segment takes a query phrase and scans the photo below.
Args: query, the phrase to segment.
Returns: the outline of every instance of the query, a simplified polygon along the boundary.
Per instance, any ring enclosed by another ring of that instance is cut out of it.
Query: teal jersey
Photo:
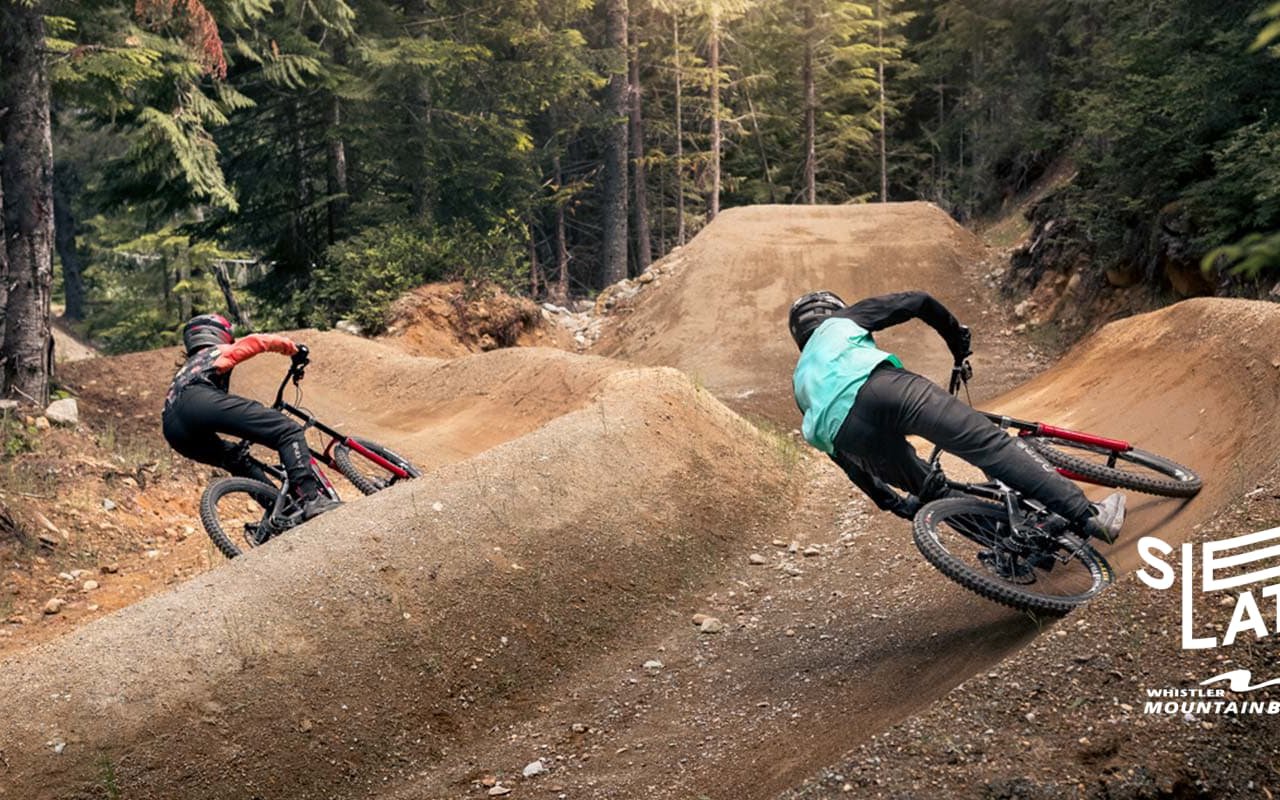
[[[807,441],[824,452],[832,453],[837,433],[853,406],[858,393],[875,367],[887,360],[900,368],[902,363],[896,356],[878,349],[870,332],[850,319],[833,317],[822,322],[805,345],[793,374],[793,388],[796,401],[803,414],[802,432]]]

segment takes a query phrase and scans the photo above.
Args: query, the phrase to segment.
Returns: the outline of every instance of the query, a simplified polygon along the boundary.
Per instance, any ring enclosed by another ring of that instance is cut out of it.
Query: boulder
[[[77,401],[73,398],[66,398],[55,401],[48,406],[44,415],[51,423],[72,427],[78,425],[79,418]]]

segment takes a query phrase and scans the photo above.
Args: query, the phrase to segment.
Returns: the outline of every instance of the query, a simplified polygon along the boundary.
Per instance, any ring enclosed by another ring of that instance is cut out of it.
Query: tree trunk
[[[717,6],[713,4],[710,15],[710,22],[708,63],[710,87],[711,115],[711,167],[712,187],[708,204],[708,221],[714,220],[720,209],[720,196],[721,182],[720,161],[722,137],[720,114],[719,37],[719,14]]]
[[[78,250],[76,224],[71,198],[76,193],[78,181],[69,167],[55,165],[53,202],[55,225],[55,245],[62,270],[66,303],[64,317],[73,320],[83,320],[86,312],[86,296],[83,281],[83,262]]]
[[[3,389],[4,360],[8,305],[8,297],[10,281],[10,271],[7,251],[8,239],[4,202],[3,162],[0,162],[0,389]],[[5,128],[7,109],[0,106],[0,143],[6,138]],[[0,78],[0,105],[5,101],[6,95],[3,84]],[[4,63],[3,54],[4,40],[0,37],[0,64]],[[6,21],[4,15],[0,12],[0,22]]]
[[[630,34],[629,61],[630,122],[629,134],[632,168],[632,183],[633,197],[632,222],[635,241],[636,262],[637,274],[648,270],[652,262],[652,239],[648,215],[647,192],[647,170],[644,160],[645,154],[639,60],[639,41],[633,26]]]
[[[557,280],[553,298],[555,304],[564,305],[568,300],[568,280],[569,260],[567,248],[565,211],[563,200],[558,200],[555,209],[555,253],[557,273]],[[559,153],[553,157],[556,192],[560,191],[563,185],[563,178]]]
[[[627,101],[627,41],[628,7],[627,0],[606,0],[606,44],[610,59],[610,77],[605,96],[605,111],[608,117],[602,186],[603,202],[603,230],[600,280],[602,288],[627,277],[627,230],[628,192],[627,167],[628,145]]]
[[[243,311],[236,300],[229,271],[225,263],[221,262],[216,262],[211,265],[213,273],[225,300],[231,320],[235,323],[248,330],[252,330],[252,323],[247,313]]]
[[[812,1],[806,3],[804,14],[804,47],[802,71],[804,102],[805,154],[804,169],[805,203],[816,204],[816,93],[814,67],[814,37],[815,18]]]
[[[50,298],[54,228],[53,197],[53,167],[50,115],[50,92],[44,50],[45,31],[42,4],[32,7],[8,2],[0,6],[0,74],[4,81],[0,107],[9,109],[4,132],[3,186],[8,202],[6,226],[9,269],[3,352],[5,394],[25,396],[42,406],[48,403],[51,370]]]
[[[876,9],[877,31],[877,44],[881,51],[881,57],[878,61],[877,69],[879,96],[879,104],[878,108],[879,116],[880,182],[880,199],[882,203],[887,202],[887,141],[886,118],[885,67],[883,58],[884,36],[884,21],[882,17],[881,0],[877,0]]]
[[[531,214],[526,224],[527,231],[530,265],[530,297],[536,300],[540,290],[540,265],[538,254],[536,230]]]
[[[344,224],[346,213],[349,207],[349,185],[345,146],[344,140],[337,134],[341,123],[341,106],[339,98],[335,95],[330,97],[328,118],[330,140],[328,144],[328,190],[330,198],[327,204],[329,244],[336,242]]]
[[[677,246],[683,246],[686,242],[684,175],[683,134],[682,99],[682,78],[680,54],[679,19],[673,16],[674,79],[675,123],[675,162],[677,205]]]

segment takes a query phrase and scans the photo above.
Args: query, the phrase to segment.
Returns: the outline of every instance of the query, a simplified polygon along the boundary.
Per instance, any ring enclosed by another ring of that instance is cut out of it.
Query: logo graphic
[[[1139,539],[1138,552],[1145,565],[1136,575],[1145,585],[1162,592],[1180,582],[1181,610],[1181,647],[1185,650],[1203,650],[1231,646],[1241,637],[1251,634],[1256,641],[1280,632],[1280,527],[1200,544],[1198,565],[1196,544],[1182,543],[1178,568],[1168,560],[1175,547],[1152,535]],[[1280,714],[1280,701],[1229,701],[1223,698],[1227,691],[1240,694],[1280,685],[1280,677],[1255,681],[1250,669],[1234,669],[1203,680],[1199,686],[1216,688],[1168,688],[1147,690],[1146,713],[1187,714],[1220,713]],[[1213,630],[1212,624],[1221,620],[1196,620],[1194,599],[1196,594],[1223,593],[1220,606],[1234,609],[1220,640],[1217,635],[1204,635],[1198,632]]]

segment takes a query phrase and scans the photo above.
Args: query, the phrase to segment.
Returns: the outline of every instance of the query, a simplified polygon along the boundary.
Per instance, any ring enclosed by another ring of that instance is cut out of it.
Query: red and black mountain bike
[[[302,499],[291,485],[283,467],[262,462],[248,455],[251,444],[244,440],[239,444],[249,458],[273,483],[242,477],[221,478],[212,482],[203,494],[200,504],[201,520],[212,541],[226,557],[233,558],[241,554],[243,548],[257,546],[303,522]],[[311,468],[324,493],[334,500],[340,499],[336,489],[321,468],[321,464],[337,470],[364,494],[372,494],[398,482],[419,477],[421,472],[411,463],[388,448],[367,439],[346,435],[320,422],[313,414],[301,407],[301,385],[309,359],[309,350],[303,345],[294,357],[289,370],[280,385],[272,408],[298,418],[303,424],[304,431],[318,430],[326,439],[322,450],[311,449]],[[285,388],[291,381],[295,388],[294,404],[284,401]]]
[[[952,495],[926,503],[913,518],[913,536],[919,550],[931,564],[957,583],[987,598],[1023,610],[1057,617],[1092,598],[1114,580],[1114,573],[1104,557],[1068,521],[997,480],[972,484],[947,480],[940,467],[941,449],[933,448],[929,496]],[[1201,479],[1194,471],[1161,456],[1133,447],[1129,442],[989,413],[981,413],[1004,430],[1015,431],[1020,440],[1066,477],[1078,481],[1170,497],[1191,498],[1201,489]],[[955,396],[973,374],[967,362],[953,368],[949,390]]]

